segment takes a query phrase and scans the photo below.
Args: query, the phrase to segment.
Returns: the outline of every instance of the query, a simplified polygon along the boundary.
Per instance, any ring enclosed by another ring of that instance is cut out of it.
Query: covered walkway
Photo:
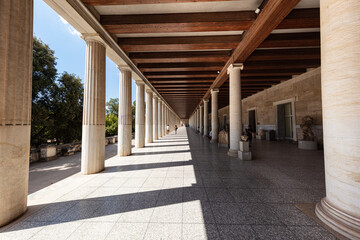
[[[310,152],[298,150],[296,145],[278,142],[257,141],[252,148],[255,161],[245,162],[228,156],[226,148],[219,148],[207,139],[195,134],[192,130],[181,127],[177,135],[171,134],[149,144],[144,148],[135,148],[132,156],[123,157],[113,156],[106,161],[106,169],[100,173],[89,175],[75,174],[29,195],[29,205],[27,213],[17,221],[1,229],[0,239],[76,239],[327,239],[337,239],[305,214],[307,208],[311,208],[325,196],[323,160],[323,151]]]

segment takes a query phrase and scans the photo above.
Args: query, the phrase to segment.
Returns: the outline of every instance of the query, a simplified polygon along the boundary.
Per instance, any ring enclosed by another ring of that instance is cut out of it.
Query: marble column
[[[0,227],[10,222],[18,217],[26,211],[27,204],[29,166],[30,140],[32,79],[32,51],[33,29],[33,1],[11,0],[13,1],[1,1],[0,16],[1,21],[0,28],[0,107]]]
[[[158,140],[159,136],[158,138],[158,97],[153,95],[153,140]]]
[[[166,103],[162,102],[162,136],[165,136],[165,104]]]
[[[208,116],[209,112],[208,105],[209,101],[210,100],[206,99],[204,101],[204,120],[203,118],[204,126],[204,137],[207,137],[208,135]]]
[[[200,130],[200,135],[203,135],[203,131],[204,133],[203,128],[203,107],[201,104],[199,108],[199,114],[200,112],[199,116],[199,120],[200,124],[199,122]]]
[[[106,63],[105,59],[106,49],[99,36],[88,36],[84,35],[83,37],[87,44],[86,51],[86,55],[84,87],[83,121],[82,132],[82,143],[81,166],[81,174],[91,174],[99,172],[104,169],[105,161],[105,88],[105,75]]]
[[[218,141],[218,97],[219,89],[211,89],[211,132],[212,134],[211,143],[217,143]]]
[[[150,89],[146,89],[146,131],[145,142],[148,143],[152,143],[153,141],[153,101],[153,94],[151,90]]]
[[[145,85],[143,81],[141,80],[137,80],[135,81],[136,85],[136,103],[135,124],[135,147],[137,148],[141,148],[145,146],[145,104],[144,100],[145,94],[144,89],[145,91]]]
[[[316,213],[319,218],[330,227],[351,239],[360,239],[360,119],[360,69],[359,65],[360,53],[360,2],[356,0],[320,0],[321,32],[321,73],[323,128],[326,196],[316,207]]]
[[[228,152],[229,156],[237,157],[238,155],[240,138],[242,133],[242,129],[241,106],[241,87],[240,72],[243,68],[243,64],[237,64],[233,63],[235,64],[230,65],[227,70],[229,75],[229,113],[230,117],[229,120],[230,148]]]
[[[158,103],[158,136],[160,139],[163,135],[162,134],[162,102],[159,98]]]
[[[131,154],[132,142],[132,105],[131,101],[132,99],[131,95],[132,73],[130,68],[126,66],[118,66],[121,72],[121,76],[119,84],[119,106],[118,129],[118,156],[127,156]]]

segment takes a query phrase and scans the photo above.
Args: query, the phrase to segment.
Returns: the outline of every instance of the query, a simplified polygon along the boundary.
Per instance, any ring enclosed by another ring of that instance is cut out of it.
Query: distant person
[[[169,134],[169,131],[170,129],[168,124],[166,127],[167,134]]]
[[[212,129],[209,134],[209,139],[212,139]]]
[[[247,129],[246,130],[246,135],[248,136],[249,146],[250,147],[251,147],[252,139],[252,135],[254,132],[251,126],[249,125]]]
[[[177,129],[178,129],[177,125],[175,125],[175,134],[177,134]]]

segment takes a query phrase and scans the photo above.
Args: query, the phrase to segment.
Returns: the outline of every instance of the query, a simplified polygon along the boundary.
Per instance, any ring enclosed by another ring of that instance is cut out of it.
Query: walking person
[[[177,134],[177,129],[178,129],[177,125],[175,125],[175,134]]]
[[[169,131],[170,129],[168,124],[166,127],[166,131],[168,135],[169,133]]]

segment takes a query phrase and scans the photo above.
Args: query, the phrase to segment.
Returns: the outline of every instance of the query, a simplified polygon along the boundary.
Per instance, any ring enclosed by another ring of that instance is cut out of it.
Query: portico
[[[264,226],[272,221],[270,212],[278,217],[285,209],[275,204],[286,203],[292,214],[291,220],[278,221],[284,231],[273,231],[305,238],[299,226],[316,227],[316,232],[328,232],[312,222],[308,222],[291,203],[302,203],[296,196],[300,193],[316,195],[310,204],[318,203],[314,212],[325,228],[352,239],[360,239],[360,168],[359,83],[360,69],[358,65],[360,41],[360,4],[357,0],[319,1],[302,0],[236,1],[159,1],[44,0],[78,31],[86,43],[81,166],[80,189],[86,192],[85,179],[93,178],[99,180],[116,168],[116,178],[123,178],[135,185],[138,180],[130,179],[131,165],[146,169],[166,166],[166,174],[157,172],[156,179],[151,178],[152,170],[139,173],[133,178],[144,178],[137,190],[146,186],[153,190],[142,189],[143,194],[129,191],[118,188],[109,195],[103,185],[97,182],[95,194],[59,202],[56,195],[47,202],[49,208],[56,208],[57,204],[65,201],[75,211],[81,208],[82,200],[89,198],[94,207],[99,200],[107,213],[99,213],[96,217],[118,214],[125,218],[128,212],[140,210],[139,218],[147,216],[146,227],[138,218],[135,222],[144,236],[168,213],[185,216],[194,209],[186,203],[199,200],[205,221],[201,223],[205,229],[202,239],[214,232],[223,238],[233,221],[247,232],[255,232],[260,239],[271,234]],[[13,0],[1,3],[0,52],[4,56],[0,58],[0,204],[0,226],[5,226],[23,214],[27,208],[27,199],[31,119],[32,1]],[[117,156],[105,164],[105,83],[106,55],[118,66],[120,72]],[[320,150],[306,153],[290,146],[291,152],[284,151],[287,157],[297,154],[302,157],[300,163],[293,159],[286,163],[263,154],[272,147],[281,148],[285,141],[304,141],[303,118],[309,116],[315,120],[310,129]],[[254,152],[254,163],[246,163],[237,158],[240,140],[250,126],[257,139]],[[240,201],[251,195],[264,197],[261,204],[251,199],[253,214],[247,213]],[[134,79],[136,87],[135,133],[132,129],[131,86]],[[197,227],[183,224],[196,224],[181,217],[181,221],[167,222],[181,225],[181,236]],[[107,209],[105,201],[113,201],[112,193],[119,202],[127,202],[126,209]],[[228,147],[218,148],[217,144],[220,130],[228,134]],[[253,220],[249,229],[245,220],[229,213],[231,208]],[[195,200],[183,193],[196,191],[197,187],[204,188],[206,199],[197,191]],[[173,134],[174,126],[181,127],[181,119],[188,121],[190,128],[179,128],[179,135]],[[195,172],[199,168],[202,176],[185,177],[188,167]],[[304,184],[312,190],[283,191],[281,186],[303,189]],[[314,182],[306,182],[306,177],[311,173],[320,175]],[[238,178],[252,191],[241,193]],[[258,213],[262,219],[255,219],[256,209],[265,209],[269,214]],[[312,156],[316,159],[316,173],[310,169]],[[207,175],[215,172],[218,178],[209,180]],[[219,216],[207,217],[209,213],[232,217],[228,219]],[[269,143],[273,131],[278,142]],[[271,194],[274,185],[281,197]],[[71,213],[66,223],[76,221]],[[305,220],[303,225],[294,223],[295,219]],[[117,228],[126,229],[125,219]],[[277,166],[273,170],[268,164],[269,160]],[[30,206],[39,205],[35,197]],[[168,148],[165,152],[155,150],[163,147]],[[168,124],[172,134],[165,133]],[[167,157],[154,159],[160,153]],[[131,203],[136,198],[141,206]],[[215,171],[207,174],[207,166]],[[326,181],[325,189],[322,184],[324,174]],[[228,190],[234,188],[238,190],[228,194]],[[102,199],[102,193],[111,199]],[[297,176],[287,175],[287,170]],[[227,203],[227,196],[234,200]],[[151,159],[142,159],[142,154]],[[234,238],[242,235],[238,231]],[[146,185],[148,176],[151,182]]]

